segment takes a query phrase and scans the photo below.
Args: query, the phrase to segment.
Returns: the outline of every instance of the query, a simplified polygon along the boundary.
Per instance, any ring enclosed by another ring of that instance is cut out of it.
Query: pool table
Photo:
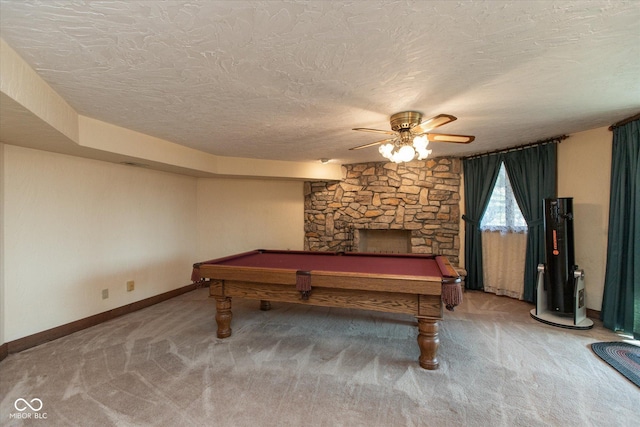
[[[462,295],[459,276],[446,257],[415,254],[386,254],[294,251],[274,250],[257,250],[194,264],[192,281],[206,281],[210,290],[210,296],[216,299],[217,337],[224,338],[231,336],[231,298],[236,297],[260,300],[260,309],[270,310],[270,301],[352,308],[411,314],[417,318],[418,326],[419,365],[426,369],[438,369],[437,352],[439,344],[438,323],[443,317],[443,305],[450,309],[461,301]]]

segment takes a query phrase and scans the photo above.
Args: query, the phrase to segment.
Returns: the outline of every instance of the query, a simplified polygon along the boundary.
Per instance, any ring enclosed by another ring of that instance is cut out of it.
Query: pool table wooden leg
[[[225,338],[230,336],[232,331],[230,327],[232,317],[231,306],[231,298],[222,296],[216,296],[216,314],[215,319],[218,327],[217,332],[217,338]]]
[[[432,370],[438,369],[439,363],[437,359],[437,353],[439,345],[438,320],[434,319],[424,318],[417,318],[419,331],[417,339],[420,350],[419,364],[422,368]]]

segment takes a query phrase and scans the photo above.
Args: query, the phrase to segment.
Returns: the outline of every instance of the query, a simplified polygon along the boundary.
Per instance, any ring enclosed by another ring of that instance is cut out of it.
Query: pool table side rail
[[[388,291],[392,288],[394,292],[416,294],[441,295],[442,289],[442,278],[435,276],[411,276],[388,274],[379,274],[321,271],[310,271],[312,288],[318,287],[378,291]],[[201,264],[199,268],[199,280],[206,278],[216,280],[232,280],[271,284],[296,285],[297,270],[253,267],[244,267],[209,264]]]

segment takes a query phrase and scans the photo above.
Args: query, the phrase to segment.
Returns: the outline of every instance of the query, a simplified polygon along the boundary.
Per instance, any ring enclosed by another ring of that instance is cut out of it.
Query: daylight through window
[[[486,211],[481,222],[481,230],[486,231],[515,232],[527,232],[527,226],[513,193],[511,185],[503,163],[501,165],[497,180],[495,185]]]

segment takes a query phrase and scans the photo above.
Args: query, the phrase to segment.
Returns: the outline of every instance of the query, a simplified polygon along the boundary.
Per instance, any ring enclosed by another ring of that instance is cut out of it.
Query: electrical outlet
[[[106,299],[109,298],[109,290],[107,289],[103,289],[102,292],[102,299]]]
[[[126,282],[126,290],[129,292],[134,291],[135,287],[135,282],[132,280]]]

